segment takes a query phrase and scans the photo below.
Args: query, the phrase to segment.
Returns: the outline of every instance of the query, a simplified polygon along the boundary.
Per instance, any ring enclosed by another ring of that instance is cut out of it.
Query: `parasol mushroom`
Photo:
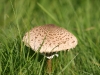
[[[38,51],[41,53],[46,55],[48,59],[47,64],[48,62],[48,70],[50,73],[51,69],[51,60],[55,55],[58,56],[58,55],[54,53],[57,53],[58,51],[69,50],[75,48],[78,42],[77,43],[77,38],[71,33],[65,29],[57,26],[53,24],[46,24],[48,25],[38,26],[33,28],[33,29],[26,33],[24,37],[23,38],[23,42],[24,42],[26,46],[33,48],[31,49],[37,52]]]

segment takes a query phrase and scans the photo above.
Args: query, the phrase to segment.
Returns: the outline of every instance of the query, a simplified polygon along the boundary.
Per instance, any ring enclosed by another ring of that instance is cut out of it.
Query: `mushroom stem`
[[[47,72],[50,73],[51,73],[52,70],[52,66],[51,59],[47,59]]]

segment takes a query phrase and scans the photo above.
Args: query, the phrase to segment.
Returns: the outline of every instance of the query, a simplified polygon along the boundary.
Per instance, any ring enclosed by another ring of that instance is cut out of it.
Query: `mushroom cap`
[[[23,36],[23,41],[25,44],[25,45],[30,47],[35,51],[39,51],[41,53],[47,53],[56,52],[64,50],[68,50],[74,48],[76,47],[74,46],[76,46],[78,42],[77,43],[77,38],[71,33],[65,29],[57,26],[53,24],[46,24],[48,25],[38,26],[33,28],[33,29],[26,33],[24,37]]]

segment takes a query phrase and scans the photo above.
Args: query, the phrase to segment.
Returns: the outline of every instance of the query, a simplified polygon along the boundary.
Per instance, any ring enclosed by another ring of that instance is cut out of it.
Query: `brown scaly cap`
[[[52,24],[47,24],[49,25],[38,26],[33,28],[33,29],[26,33],[24,37],[23,38],[23,42],[24,42],[26,46],[30,46],[34,51],[38,51],[39,47],[40,48],[39,52],[42,53],[47,53],[56,52],[64,50],[68,50],[74,48],[76,47],[74,46],[76,46],[78,42],[77,43],[77,38],[71,33],[65,29]],[[41,49],[40,47],[41,45]]]

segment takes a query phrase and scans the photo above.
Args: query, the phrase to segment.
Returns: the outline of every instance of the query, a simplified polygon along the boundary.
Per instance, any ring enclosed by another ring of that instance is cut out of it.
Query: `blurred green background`
[[[0,0],[0,75],[48,75],[45,69],[45,59],[42,55],[35,53],[29,48],[23,45],[22,41],[21,41],[25,33],[31,29],[35,26],[37,26],[47,24],[54,24],[62,27],[73,33],[77,38],[78,40],[78,44],[76,48],[75,49],[68,52],[59,52],[59,58],[55,57],[52,62],[53,68],[52,74],[48,74],[51,75],[100,75],[100,0]]]

